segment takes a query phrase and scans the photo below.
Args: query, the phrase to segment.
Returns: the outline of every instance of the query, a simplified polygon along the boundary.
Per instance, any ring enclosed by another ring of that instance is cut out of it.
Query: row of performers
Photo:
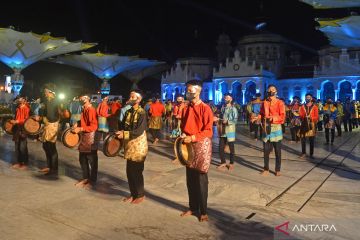
[[[202,81],[192,80],[186,83],[186,99],[190,102],[183,106],[179,119],[181,134],[180,138],[183,145],[189,145],[193,148],[194,156],[188,162],[186,166],[186,177],[189,200],[189,209],[181,214],[181,216],[188,216],[197,214],[199,221],[207,221],[208,175],[212,154],[213,123],[215,122],[224,129],[219,133],[221,164],[217,167],[233,169],[234,157],[234,143],[236,135],[236,126],[238,115],[237,109],[232,103],[232,97],[229,93],[224,96],[225,104],[222,108],[219,116],[214,116],[212,109],[200,99],[202,88]],[[117,138],[124,140],[124,157],[127,161],[126,170],[129,186],[130,196],[124,199],[124,202],[141,203],[145,198],[143,173],[144,169],[144,162],[147,156],[148,150],[146,131],[148,126],[147,122],[148,118],[146,112],[140,105],[143,96],[141,90],[131,90],[128,102],[129,108],[125,110],[119,129],[116,133]],[[79,160],[82,171],[82,178],[75,186],[89,188],[97,183],[98,162],[97,147],[95,133],[101,126],[97,111],[91,104],[89,95],[83,94],[80,99],[82,106],[80,121],[73,124],[72,132],[81,134],[81,140],[78,148],[79,152]],[[269,154],[274,147],[276,156],[275,175],[280,177],[281,163],[281,142],[283,137],[282,126],[285,120],[285,103],[277,98],[277,88],[271,84],[267,90],[268,97],[261,103],[259,112],[256,116],[252,116],[252,120],[259,123],[263,129],[264,155],[264,168],[261,174],[265,176],[269,174]],[[58,174],[58,153],[56,147],[57,134],[59,130],[59,112],[55,97],[55,88],[51,85],[46,85],[44,89],[45,100],[43,114],[33,118],[44,123],[44,129],[42,133],[43,148],[47,159],[47,167],[39,170],[46,175],[53,176]],[[29,116],[30,111],[23,97],[18,99],[19,104],[16,110],[16,117],[12,122],[18,126],[14,137],[18,163],[13,166],[16,168],[28,165],[28,155],[27,144],[22,125]],[[307,95],[308,103],[302,107],[302,117],[308,121],[308,128],[303,128],[302,137],[313,139],[315,130],[313,124],[318,120],[317,107],[311,102],[311,95]],[[226,143],[230,148],[230,164],[226,165],[224,151]]]
[[[310,144],[310,156],[313,157],[314,142],[314,138],[318,130],[321,131],[325,128],[325,136],[326,140],[325,144],[333,144],[335,137],[335,128],[338,132],[338,136],[342,136],[342,123],[344,126],[345,132],[352,131],[353,127],[358,127],[359,123],[358,115],[356,110],[358,106],[355,102],[351,102],[348,99],[344,105],[341,101],[333,102],[332,98],[327,98],[325,105],[313,98],[311,94],[306,94],[305,103],[301,105],[299,97],[294,97],[293,102],[289,105],[285,106],[286,116],[286,121],[290,127],[291,139],[292,139],[290,143],[301,141],[302,145],[302,157],[305,157],[305,142],[304,133],[311,127],[313,136],[309,136]],[[261,122],[256,118],[260,113],[262,104],[261,95],[257,93],[256,99],[252,101],[249,109],[251,122],[250,127],[254,134],[255,139],[257,140],[259,136],[262,137],[262,133]],[[307,113],[308,106],[311,106],[311,111],[309,115]],[[283,123],[282,128],[283,132],[285,132],[285,126]]]

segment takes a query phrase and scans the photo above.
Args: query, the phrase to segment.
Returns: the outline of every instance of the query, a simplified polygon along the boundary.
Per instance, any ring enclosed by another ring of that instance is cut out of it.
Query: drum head
[[[6,119],[3,125],[3,128],[7,134],[12,135],[13,135],[14,132],[13,131],[14,125],[10,123],[11,119],[7,119],[7,121]]]
[[[107,136],[104,141],[103,150],[104,155],[108,157],[113,157],[117,156],[123,145],[123,144],[122,140],[118,139],[115,134],[111,134]]]
[[[37,135],[40,131],[41,126],[40,122],[37,121],[30,117],[26,121],[25,119],[24,125],[24,129],[27,134],[32,135]]]
[[[80,142],[80,135],[71,131],[71,128],[67,128],[62,135],[62,141],[64,145],[65,146],[69,148],[73,148],[77,146]]]
[[[185,166],[189,165],[194,158],[194,151],[193,147],[191,143],[183,144],[183,138],[177,138],[175,142],[175,147],[174,145],[175,153],[175,154],[180,163]]]

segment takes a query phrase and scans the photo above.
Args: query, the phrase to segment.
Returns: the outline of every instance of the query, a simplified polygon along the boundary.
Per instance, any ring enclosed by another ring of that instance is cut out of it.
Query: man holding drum
[[[120,125],[120,131],[116,132],[119,139],[124,139],[124,157],[127,161],[126,170],[130,192],[130,196],[123,199],[124,202],[130,202],[133,204],[140,204],[144,199],[144,178],[143,176],[144,164],[148,151],[148,147],[146,134],[147,124],[147,118],[145,110],[139,105],[143,97],[141,90],[132,90],[130,93],[130,97],[128,102],[132,107],[126,111],[125,115]]]
[[[81,114],[80,125],[76,124],[74,126],[73,133],[81,133],[81,140],[78,148],[79,152],[79,160],[81,167],[82,171],[83,179],[74,185],[80,187],[87,187],[95,185],[97,180],[98,166],[97,144],[95,138],[95,133],[98,127],[98,124],[96,110],[91,104],[89,94],[83,94],[80,98],[81,103],[83,106],[83,110]]]
[[[211,162],[213,129],[213,113],[209,105],[202,102],[200,98],[200,94],[202,89],[202,82],[198,80],[191,80],[186,83],[186,97],[189,102],[189,104],[183,109],[182,114],[181,126],[183,142],[185,144],[191,143],[194,149],[194,159],[186,168],[186,177],[189,199],[189,209],[181,214],[181,216],[190,216],[200,211],[199,222],[208,221],[207,209],[208,187],[208,177],[207,173]]]
[[[11,124],[15,125],[14,130],[14,135],[13,139],[15,142],[15,151],[17,159],[17,163],[16,163],[11,167],[15,168],[26,169],[28,164],[28,156],[27,139],[23,129],[23,125],[25,120],[29,117],[30,109],[26,102],[26,101],[25,97],[21,96],[20,96],[17,101],[18,105],[16,109],[15,115],[15,119],[10,121]]]
[[[60,108],[58,103],[55,97],[55,85],[50,83],[44,86],[44,94],[46,99],[44,104],[44,108],[41,115],[44,126],[44,130],[41,137],[43,142],[43,148],[45,152],[47,161],[47,167],[41,169],[40,172],[44,173],[47,175],[58,175],[58,153],[56,147],[57,136],[59,128],[60,112]],[[35,120],[39,121],[41,116],[34,116]]]

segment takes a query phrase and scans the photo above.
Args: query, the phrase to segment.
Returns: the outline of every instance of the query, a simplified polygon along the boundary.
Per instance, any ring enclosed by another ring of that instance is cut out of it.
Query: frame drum
[[[117,156],[119,152],[123,146],[123,141],[117,138],[116,135],[117,134],[111,134],[107,136],[104,141],[103,150],[104,155],[108,157],[113,157]]]
[[[73,133],[71,128],[67,128],[63,133],[61,138],[63,145],[69,148],[73,148],[77,146],[80,142],[81,138],[80,134],[76,133]]]
[[[26,133],[26,134],[31,135],[36,135],[40,133],[41,127],[41,123],[35,120],[31,117],[27,119],[26,119],[24,123],[24,129]]]

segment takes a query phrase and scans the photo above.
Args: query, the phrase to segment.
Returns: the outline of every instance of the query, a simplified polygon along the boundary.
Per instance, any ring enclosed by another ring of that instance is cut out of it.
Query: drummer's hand
[[[11,125],[12,124],[16,124],[18,122],[15,120],[10,120]]]
[[[117,136],[117,138],[122,139],[123,139],[124,135],[124,132],[122,131],[118,131],[115,133]]]
[[[31,117],[36,121],[40,121],[40,116],[36,115],[36,116]]]
[[[228,122],[228,120],[223,120],[222,122],[223,124],[227,124]]]
[[[192,141],[192,140],[191,136],[186,136],[183,141],[183,143],[191,143]]]
[[[215,116],[213,117],[213,121],[215,121],[215,122],[219,120],[219,118]]]
[[[77,128],[77,123],[74,123],[72,127],[73,128]]]
[[[186,136],[185,132],[184,134],[183,132],[180,137],[183,138],[187,137]]]
[[[72,132],[77,133],[81,132],[82,130],[82,128],[81,127],[77,127],[73,129]]]

